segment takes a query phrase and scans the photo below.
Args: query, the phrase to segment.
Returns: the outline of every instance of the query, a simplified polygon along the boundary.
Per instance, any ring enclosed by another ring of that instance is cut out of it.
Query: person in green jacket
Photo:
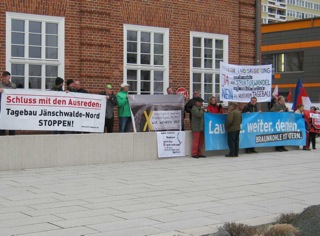
[[[193,137],[192,148],[192,157],[195,158],[205,158],[206,156],[202,154],[202,150],[204,142],[204,113],[205,111],[203,107],[203,102],[204,100],[200,97],[196,97],[195,99],[195,103],[192,108],[191,111],[191,117],[192,115],[191,124],[191,128]]]
[[[237,104],[233,102],[230,102],[228,107],[229,113],[227,116],[226,122],[225,124],[225,128],[227,132],[227,137],[229,149],[229,154],[224,155],[227,157],[238,157],[239,151],[239,142],[240,128],[242,121],[242,116],[240,112],[237,108]]]
[[[129,105],[128,96],[129,84],[125,83],[122,83],[120,92],[116,95],[118,106],[119,128],[119,132],[130,132],[131,124],[132,123],[131,118],[130,106]]]

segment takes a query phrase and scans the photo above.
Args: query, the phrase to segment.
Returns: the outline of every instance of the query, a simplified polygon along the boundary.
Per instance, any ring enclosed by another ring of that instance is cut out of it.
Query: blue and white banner
[[[242,125],[240,133],[240,148],[242,148],[276,146],[302,146],[306,144],[306,138],[305,121],[301,114],[290,113],[264,112],[262,113],[246,113],[242,114]],[[228,149],[227,140],[227,134],[224,127],[227,115],[220,115],[208,113],[205,113],[204,117],[205,123],[205,148],[207,151],[212,150],[219,150]]]

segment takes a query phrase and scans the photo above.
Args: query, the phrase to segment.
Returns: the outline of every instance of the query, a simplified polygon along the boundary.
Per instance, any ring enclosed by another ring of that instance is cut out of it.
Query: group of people
[[[131,124],[131,116],[129,103],[128,98],[129,84],[123,82],[120,87],[121,87],[120,91],[115,95],[111,84],[106,84],[105,88],[106,89],[99,94],[106,96],[106,107],[105,122],[105,126],[107,133],[113,133],[114,127],[114,111],[115,107],[118,107],[119,127],[119,132],[130,132]],[[88,91],[82,88],[79,80],[68,79],[66,82],[66,92],[88,93]],[[64,80],[58,76],[55,81],[55,86],[50,90],[55,91],[63,91]]]
[[[204,141],[204,113],[207,112],[217,114],[223,114],[223,109],[221,105],[217,103],[216,98],[213,96],[209,99],[208,106],[204,108],[203,104],[204,100],[199,96],[198,97],[199,92],[195,90],[193,101],[190,100],[185,106],[185,111],[190,114],[191,127],[193,139],[192,144],[192,158],[205,158],[206,156],[202,153]],[[225,128],[227,132],[227,141],[229,148],[229,153],[224,156],[228,157],[238,157],[239,153],[239,142],[240,128],[242,121],[242,117],[240,112],[237,108],[237,104],[231,101],[228,106],[228,113],[225,125]],[[190,111],[189,107],[192,105],[189,103],[194,103]]]
[[[131,124],[131,116],[129,103],[128,98],[129,83],[122,83],[120,92],[115,95],[111,84],[107,84],[104,91],[101,92],[100,95],[105,95],[107,100],[106,101],[106,107],[105,126],[107,133],[112,133],[114,128],[114,110],[116,106],[118,107],[119,127],[119,132],[130,132]],[[59,91],[81,93],[88,93],[88,91],[82,88],[81,84],[79,80],[68,79],[66,82],[62,77],[56,77],[54,85],[51,89],[51,91]],[[2,74],[2,78],[0,82],[0,95],[3,91],[3,89],[15,89],[17,88],[16,84],[10,81],[11,73],[5,70]],[[15,135],[15,130],[8,130],[9,135]],[[6,135],[7,131],[5,130],[0,130],[0,135]],[[66,133],[65,131],[60,133]]]
[[[209,98],[207,107],[203,106],[204,100],[201,98],[198,90],[194,90],[193,97],[185,104],[184,111],[189,114],[191,130],[193,139],[192,144],[192,158],[206,158],[202,151],[204,143],[204,113],[207,112],[217,114],[223,114],[224,112],[222,105],[217,103],[217,99],[213,96]],[[121,83],[119,92],[116,95],[111,84],[107,84],[104,91],[99,94],[106,96],[106,107],[105,126],[107,133],[113,133],[114,125],[114,113],[115,107],[118,107],[119,128],[119,132],[130,132],[132,122],[129,102],[128,98],[129,84]],[[229,102],[228,111],[225,127],[227,134],[227,140],[229,151],[225,156],[228,157],[238,157],[239,153],[239,143],[240,129],[242,121],[242,115],[238,108],[237,104],[233,102]],[[65,90],[63,90],[65,81],[61,77],[57,77],[51,91],[60,91],[82,93],[88,93],[88,91],[82,88],[79,80],[67,79],[65,86]],[[311,122],[306,120],[307,142],[302,150],[310,150],[310,144],[312,144],[312,148],[316,150],[316,131]],[[274,100],[269,110],[271,112],[289,112],[285,104],[285,98],[281,96]],[[15,84],[9,80],[11,75],[8,71],[4,71],[0,83],[0,94],[5,89],[13,89],[17,88]],[[252,97],[249,103],[242,108],[242,113],[262,112],[257,105],[257,97]],[[295,113],[304,115],[304,105],[299,105]],[[258,153],[253,147],[244,149],[246,153]],[[283,146],[277,146],[276,151],[282,152],[288,150]],[[168,86],[167,91],[168,96],[174,94],[174,90]],[[0,130],[0,135],[5,135],[7,130]],[[15,135],[15,130],[9,130],[9,135]],[[311,107],[310,112],[315,112],[315,107]]]
[[[223,112],[221,105],[217,104],[215,96],[210,98],[207,107],[202,106],[204,101],[199,95],[199,91],[195,91],[193,97],[185,106],[185,111],[190,113],[191,128],[193,137],[192,148],[192,158],[204,158],[206,157],[202,152],[204,141],[204,113],[207,112],[218,114],[222,114]],[[242,120],[242,115],[238,108],[237,104],[229,101],[227,118],[225,124],[225,129],[227,133],[227,140],[229,151],[225,156],[228,157],[238,157],[239,153],[239,139]],[[310,143],[312,144],[312,148],[316,150],[316,132],[315,127],[312,126],[311,119],[306,120],[306,133],[307,131],[306,140],[307,138],[306,144],[303,148],[303,150],[310,150]],[[268,111],[273,112],[288,112],[288,109],[285,104],[285,99],[283,96],[279,96]],[[242,108],[242,113],[262,112],[257,105],[257,97],[251,97],[250,102]],[[304,106],[300,104],[295,112],[296,113],[304,115]],[[288,151],[284,146],[278,146],[274,149],[279,152]],[[253,148],[246,148],[245,152],[249,154],[258,152]],[[316,111],[315,107],[311,107],[309,112],[313,113]]]

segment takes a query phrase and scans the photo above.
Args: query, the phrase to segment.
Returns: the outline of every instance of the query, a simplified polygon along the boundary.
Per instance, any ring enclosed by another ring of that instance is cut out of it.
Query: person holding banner
[[[193,137],[192,148],[192,157],[195,158],[205,158],[206,156],[202,154],[202,152],[204,141],[204,115],[205,109],[203,108],[203,104],[204,100],[200,97],[196,97],[195,100],[195,104],[192,108],[191,113],[192,118],[191,123],[191,128]]]
[[[105,91],[101,92],[100,95],[105,95],[107,100],[106,101],[106,109],[105,122],[105,126],[107,130],[107,133],[113,133],[114,121],[114,109],[116,105],[117,107],[117,99],[113,92],[111,84],[107,84],[106,87]]]
[[[67,92],[76,92],[74,80],[72,79],[68,79],[66,83],[67,85],[66,93]]]
[[[222,105],[217,103],[216,101],[216,97],[212,96],[211,98],[210,96],[209,102],[207,108],[207,109],[209,113],[218,114],[223,114],[223,110]]]
[[[81,85],[80,81],[79,80],[75,80],[74,83],[75,92],[80,93],[88,93],[88,91],[82,88]]]
[[[196,103],[196,98],[199,97],[199,92],[198,90],[194,90],[193,97],[193,98],[189,100],[185,106],[185,112],[189,113],[189,118],[191,123],[192,117],[191,111],[193,107]]]
[[[315,126],[316,120],[319,120],[319,118],[310,118],[310,129],[309,134],[310,134],[308,142],[309,142],[309,146],[311,142],[312,146],[312,149],[316,149],[316,136],[317,132],[316,125]],[[310,114],[318,112],[317,111],[317,110],[315,106],[311,106],[313,107],[310,107]],[[318,128],[319,129],[319,126],[318,124]],[[320,131],[318,130],[318,132]]]
[[[243,113],[245,113],[260,112],[262,111],[258,109],[257,102],[257,98],[255,97],[253,97],[251,98],[249,103],[243,107],[242,112]],[[247,148],[246,147],[245,152],[249,154],[254,153],[258,153],[255,149],[255,148],[251,147],[253,148]]]
[[[120,92],[116,95],[118,106],[119,127],[119,132],[130,132],[131,122],[132,124],[131,118],[131,114],[130,107],[128,99],[129,84],[125,83],[122,83]]]
[[[173,89],[171,88],[173,87],[168,87],[167,90],[166,90],[168,95],[174,95],[175,94]]]
[[[279,96],[276,103],[274,103],[272,109],[271,107],[270,112],[288,112],[288,109],[285,104],[285,98],[283,96]],[[276,151],[280,152],[287,151],[289,151],[283,146],[277,146],[276,149]]]
[[[16,84],[10,81],[11,73],[7,71],[4,71],[2,74],[2,79],[0,83],[0,106],[1,104],[1,94],[3,91],[3,89],[16,89]],[[6,135],[6,130],[0,130],[0,135]],[[9,135],[15,135],[15,130],[9,130]]]
[[[63,91],[63,85],[64,81],[61,77],[57,77],[55,81],[55,87],[54,85],[51,89],[51,91]]]
[[[310,144],[309,139],[309,132],[310,128],[308,122],[307,122],[305,117],[304,114],[304,106],[305,105],[302,104],[298,105],[297,110],[296,108],[295,114],[301,114],[305,120],[306,136],[306,144],[307,145],[303,146],[303,150],[305,150],[310,151],[311,149],[309,148]]]
[[[233,102],[229,102],[229,106],[228,107],[229,113],[227,116],[226,122],[225,124],[225,128],[227,132],[227,140],[229,149],[229,153],[224,156],[228,157],[238,157],[239,151],[239,143],[240,129],[242,121],[242,116],[240,112],[237,108],[237,104]]]

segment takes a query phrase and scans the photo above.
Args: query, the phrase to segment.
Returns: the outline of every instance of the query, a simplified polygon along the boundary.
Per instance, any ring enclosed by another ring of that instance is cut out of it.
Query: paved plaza
[[[18,235],[39,236],[64,236],[141,235],[173,236],[200,235],[216,232],[217,228],[227,222],[239,222],[254,225],[272,222],[280,213],[299,212],[308,206],[320,203],[320,149],[311,151],[293,150],[286,152],[264,152],[256,155],[243,154],[236,158],[229,158],[219,156],[197,159],[187,157],[149,161],[132,162],[97,165],[31,169],[0,172],[0,236]]]

